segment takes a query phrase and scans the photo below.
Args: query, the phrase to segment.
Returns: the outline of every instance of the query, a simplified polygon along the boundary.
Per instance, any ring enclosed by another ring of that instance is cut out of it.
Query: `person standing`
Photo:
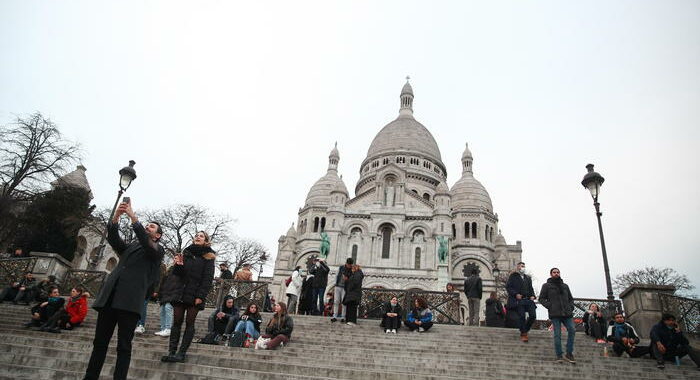
[[[161,274],[161,278],[157,293],[155,294],[160,305],[160,330],[154,333],[156,336],[166,337],[170,336],[173,319],[173,307],[172,302],[175,302],[178,291],[183,285],[179,277],[174,275],[173,276],[174,265]]]
[[[233,275],[232,272],[228,269],[228,265],[226,262],[222,262],[219,264],[220,274],[219,278],[223,280],[226,280],[233,279]]]
[[[303,282],[303,280],[300,272],[301,268],[299,265],[293,271],[290,277],[286,290],[288,309],[289,314],[296,314],[297,306],[297,302],[299,299]]]
[[[345,283],[347,276],[351,271],[354,261],[352,258],[347,258],[346,263],[339,267],[336,277],[335,286],[333,296],[332,317],[329,321],[336,322],[340,318],[342,323],[344,320],[344,309],[342,303],[343,299],[345,296]]]
[[[525,274],[525,262],[518,262],[515,272],[511,273],[507,281],[506,287],[508,295],[507,309],[515,311],[518,317],[518,325],[520,332],[520,337],[522,342],[529,342],[528,333],[536,319],[536,307],[534,300],[536,299],[532,285],[531,277]],[[525,317],[527,312],[528,318]]]
[[[173,323],[171,330],[168,353],[160,359],[164,362],[184,362],[186,358],[186,353],[191,343],[195,333],[195,323],[198,312],[204,309],[206,297],[211,289],[215,268],[215,253],[211,248],[211,241],[209,236],[205,231],[200,231],[195,234],[193,244],[184,249],[181,254],[176,255],[174,264],[173,275],[178,276],[184,285],[178,289],[173,304]],[[186,325],[180,343],[181,327],[184,320]]]
[[[322,315],[324,307],[324,296],[328,281],[328,274],[330,269],[322,258],[315,258],[313,266],[309,271],[310,274],[314,275],[312,284],[313,288],[313,315]]]
[[[481,277],[479,275],[478,270],[472,270],[471,275],[464,280],[464,291],[468,301],[469,317],[469,326],[479,326],[479,316],[480,306],[483,290]]]
[[[556,358],[557,362],[565,360],[571,363],[576,363],[573,355],[575,334],[575,326],[573,320],[573,314],[574,306],[573,297],[567,284],[562,281],[559,268],[552,268],[550,271],[550,278],[542,286],[539,299],[541,304],[548,310],[550,320],[551,320],[554,332],[554,343]],[[567,337],[566,354],[563,356],[561,341],[561,329],[563,323],[567,330]]]
[[[121,203],[107,227],[108,234],[107,241],[119,258],[119,262],[106,279],[98,295],[93,304],[93,308],[98,312],[92,351],[85,374],[84,380],[95,380],[99,378],[105,359],[109,343],[116,327],[118,328],[117,356],[113,375],[114,379],[127,379],[135,327],[140,317],[141,308],[149,287],[158,281],[159,267],[164,255],[164,250],[158,243],[162,235],[162,228],[157,222],[150,222],[143,226],[132,209],[131,203]],[[137,240],[127,245],[119,236],[119,218],[124,214],[128,215]]]
[[[491,292],[489,298],[485,302],[485,323],[487,327],[505,327],[505,322],[504,318],[505,312],[504,308],[500,300],[499,300],[496,292]]]
[[[364,275],[359,265],[352,265],[351,270],[345,281],[345,294],[343,303],[346,307],[346,317],[347,325],[354,326],[357,322],[358,307],[362,297],[362,284]]]

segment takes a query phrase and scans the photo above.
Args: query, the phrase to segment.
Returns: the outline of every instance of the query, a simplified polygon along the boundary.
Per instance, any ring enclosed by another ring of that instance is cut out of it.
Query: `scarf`
[[[215,253],[215,251],[211,249],[211,247],[203,245],[199,245],[191,244],[191,245],[184,249],[183,252],[186,256],[199,257],[203,256],[205,254],[210,252]]]
[[[625,335],[626,330],[625,325],[625,323],[620,324],[620,323],[615,322],[614,325],[614,336],[617,338],[619,338]]]
[[[48,302],[56,302],[61,298],[59,297],[49,297],[48,300]]]
[[[70,297],[70,302],[74,303],[78,301],[82,296],[83,295],[79,295],[75,297]]]
[[[546,281],[554,285],[558,288],[560,294],[564,294],[563,288],[562,283],[563,285],[563,279],[559,278],[551,278]]]

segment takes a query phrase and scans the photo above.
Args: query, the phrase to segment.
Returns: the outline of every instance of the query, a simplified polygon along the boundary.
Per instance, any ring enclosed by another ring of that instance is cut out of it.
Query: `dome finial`
[[[334,147],[330,153],[329,158],[329,163],[328,170],[330,171],[332,170],[337,171],[339,161],[340,157],[339,156],[339,152],[337,148],[337,143],[336,141]]]
[[[401,100],[400,115],[412,115],[413,111],[412,104],[414,96],[412,87],[409,82],[410,76],[406,75],[406,82],[403,87],[401,93],[400,98]]]
[[[465,150],[462,156],[463,170],[463,174],[466,173],[472,173],[473,156],[468,146],[468,143],[465,143]]]

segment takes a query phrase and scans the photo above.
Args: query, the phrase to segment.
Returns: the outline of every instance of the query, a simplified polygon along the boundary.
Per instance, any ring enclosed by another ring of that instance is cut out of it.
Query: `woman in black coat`
[[[347,325],[353,326],[356,325],[358,308],[362,295],[362,284],[364,276],[363,272],[361,270],[359,265],[353,265],[349,277],[344,275],[346,278],[345,287],[346,293],[342,303],[346,306],[346,317]]]
[[[383,305],[382,312],[382,321],[380,326],[384,328],[385,333],[391,333],[396,334],[401,325],[402,316],[403,312],[401,307],[398,303],[398,299],[395,295],[391,300]]]
[[[497,297],[497,293],[492,291],[490,297],[485,302],[485,322],[487,327],[505,327],[505,321],[504,316],[505,316],[503,304],[501,302]]]
[[[311,315],[313,310],[313,296],[312,292],[313,288],[313,275],[308,275],[304,281],[303,281],[299,297],[298,314],[303,315]]]
[[[211,243],[209,236],[206,232],[200,231],[195,235],[193,244],[184,249],[182,254],[176,255],[172,275],[177,276],[182,285],[174,294],[172,305],[174,318],[170,336],[168,355],[162,357],[161,360],[165,362],[184,362],[186,353],[194,337],[196,317],[199,311],[204,309],[206,297],[212,286],[215,267],[215,252],[210,248]],[[180,344],[180,332],[186,313],[186,327]]]

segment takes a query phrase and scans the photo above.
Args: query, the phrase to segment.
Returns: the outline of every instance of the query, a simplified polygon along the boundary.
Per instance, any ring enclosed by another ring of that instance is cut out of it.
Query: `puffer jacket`
[[[299,296],[303,284],[303,280],[298,270],[294,270],[291,275],[291,281],[286,289],[286,294],[289,295]]]
[[[272,319],[269,321],[265,331],[266,334],[274,337],[281,334],[286,336],[290,339],[293,329],[293,319],[289,315],[285,315],[284,318],[279,325],[275,324]]]
[[[412,323],[419,319],[423,323],[427,323],[432,321],[433,317],[431,310],[428,308],[422,309],[414,308],[411,312],[407,314],[407,321]]]
[[[362,297],[362,284],[364,276],[363,272],[360,270],[356,270],[358,271],[353,272],[346,282],[345,287],[346,293],[342,303],[346,305],[351,302],[355,302],[359,303]]]
[[[183,288],[184,284],[180,276],[173,275],[174,266],[167,271],[161,280],[159,287],[158,300],[161,305],[174,302],[176,301],[180,290]]]
[[[85,295],[81,295],[75,302],[69,297],[67,303],[65,307],[66,312],[70,315],[70,323],[73,325],[80,323],[86,318],[88,310],[87,302],[87,298]]]
[[[173,275],[178,276],[182,285],[174,294],[175,303],[182,303],[186,305],[194,305],[196,297],[205,301],[208,294],[211,288],[215,270],[215,258],[214,251],[207,247],[199,247],[192,245],[183,250],[184,261],[183,265],[175,265],[173,271]],[[203,310],[205,303],[203,301],[198,307]]]
[[[539,296],[540,303],[546,308],[548,308],[549,318],[568,318],[573,317],[574,304],[573,297],[567,284],[565,284],[561,278],[555,279],[550,277],[542,287]]]

